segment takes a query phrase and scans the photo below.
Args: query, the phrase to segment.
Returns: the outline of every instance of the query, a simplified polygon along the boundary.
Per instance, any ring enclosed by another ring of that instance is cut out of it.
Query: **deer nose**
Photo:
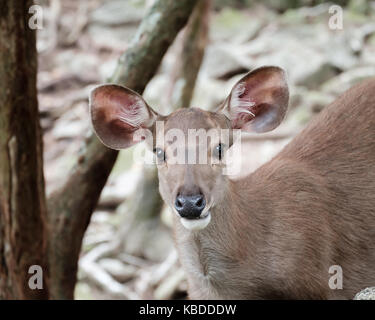
[[[175,207],[180,216],[184,218],[190,219],[194,219],[199,218],[202,212],[206,205],[206,202],[203,195],[202,194],[198,194],[196,195],[187,196],[185,195],[178,195],[176,198],[175,203]]]

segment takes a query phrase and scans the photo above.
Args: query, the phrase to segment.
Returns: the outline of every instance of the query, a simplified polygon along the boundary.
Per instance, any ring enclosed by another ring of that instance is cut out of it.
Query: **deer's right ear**
[[[244,131],[260,133],[272,130],[280,124],[286,113],[288,105],[289,93],[285,73],[282,69],[272,66],[267,66],[253,70],[247,74],[235,84],[230,94],[218,111],[226,115],[230,121],[233,129],[240,129]]]
[[[132,90],[118,85],[111,84],[97,87],[91,92],[89,104],[91,118],[94,130],[102,142],[107,146],[113,149],[123,149],[131,146],[140,141],[134,141],[133,136],[138,129],[145,128],[151,128],[154,124],[158,115],[151,107],[150,108],[141,96]]]

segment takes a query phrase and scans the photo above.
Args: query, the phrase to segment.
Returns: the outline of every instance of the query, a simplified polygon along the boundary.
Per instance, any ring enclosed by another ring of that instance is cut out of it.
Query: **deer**
[[[128,88],[113,84],[100,85],[91,91],[89,102],[92,125],[98,137],[106,146],[117,150],[131,147],[144,139],[154,153],[158,169],[159,189],[163,199],[173,212],[173,231],[180,262],[186,274],[189,299],[352,299],[357,292],[375,283],[375,79],[370,79],[351,88],[324,109],[273,158],[248,175],[235,180],[223,173],[226,155],[233,146],[233,138],[223,144],[220,133],[208,141],[206,150],[208,159],[216,159],[205,163],[169,163],[168,159],[174,158],[178,145],[171,149],[172,142],[167,139],[160,146],[157,137],[165,137],[169,130],[179,130],[186,135],[190,129],[241,131],[260,134],[273,130],[282,122],[288,109],[289,93],[286,72],[277,66],[265,66],[250,71],[235,84],[225,101],[213,112],[197,108],[179,109],[168,115],[161,115],[151,108],[140,95]],[[338,266],[342,273],[341,286],[330,287],[331,266]],[[150,130],[153,140],[136,137],[139,130]],[[182,154],[191,150],[182,144]],[[156,125],[159,120],[164,126]]]

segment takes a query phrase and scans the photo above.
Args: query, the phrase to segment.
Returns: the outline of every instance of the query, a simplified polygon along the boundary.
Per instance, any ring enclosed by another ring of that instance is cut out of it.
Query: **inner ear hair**
[[[107,84],[96,87],[91,93],[90,98],[90,110],[91,118],[94,130],[102,142],[109,147],[115,149],[121,149],[126,148],[138,142],[134,140],[134,133],[139,129],[151,128],[157,119],[158,114],[153,110],[148,105],[144,100],[141,95],[130,89],[116,84]]]
[[[241,78],[234,86],[231,92],[218,111],[222,113],[230,119],[232,128],[250,132],[255,132],[259,133],[269,131],[277,127],[285,116],[288,104],[289,94],[285,73],[281,68],[272,66],[266,66],[251,71]]]

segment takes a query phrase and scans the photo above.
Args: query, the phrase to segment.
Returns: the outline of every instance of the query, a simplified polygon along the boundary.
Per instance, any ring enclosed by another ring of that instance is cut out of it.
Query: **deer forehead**
[[[179,129],[186,134],[189,129],[195,129],[197,130],[202,129],[206,130],[223,128],[223,121],[220,121],[220,116],[212,112],[207,111],[197,108],[190,108],[188,109],[181,109],[174,112],[166,118],[164,125],[165,132],[171,129]]]

